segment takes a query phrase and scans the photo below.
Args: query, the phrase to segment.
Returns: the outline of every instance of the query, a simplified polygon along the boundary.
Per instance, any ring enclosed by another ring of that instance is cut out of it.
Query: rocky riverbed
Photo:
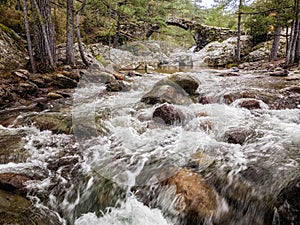
[[[170,225],[223,224],[283,225],[300,223],[299,189],[300,91],[300,71],[296,68],[283,69],[280,61],[269,63],[264,61],[243,63],[237,67],[225,69],[208,68],[207,63],[216,66],[227,66],[232,63],[230,56],[234,48],[234,40],[230,39],[222,43],[211,43],[202,52],[194,53],[163,43],[150,42],[144,43],[132,43],[122,49],[111,49],[101,45],[86,46],[86,53],[91,64],[88,69],[82,66],[72,67],[60,65],[57,71],[47,74],[33,74],[23,68],[1,73],[0,97],[0,224],[122,224]],[[59,61],[63,62],[64,46],[59,46]],[[251,51],[247,48],[248,38],[244,37],[244,51]],[[77,54],[77,65],[82,65]]]

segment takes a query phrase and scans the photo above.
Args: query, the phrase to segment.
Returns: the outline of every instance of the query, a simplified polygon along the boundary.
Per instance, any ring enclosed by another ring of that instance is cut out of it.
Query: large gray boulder
[[[269,57],[270,49],[271,51],[273,41],[268,41],[258,44],[257,46],[253,47],[252,51],[245,57],[245,61],[249,62],[253,62],[266,59]],[[278,54],[277,52],[278,57],[283,57],[285,56],[286,48],[286,43],[285,38],[281,38],[280,41],[279,45]]]
[[[151,90],[143,96],[141,101],[147,103],[147,104],[166,103],[182,105],[187,105],[193,103],[193,98],[196,94],[196,91],[199,85],[199,83],[196,79],[189,75],[179,74],[175,74],[168,78],[160,80],[161,81],[157,82]]]
[[[232,37],[222,42],[212,42],[207,45],[201,50],[193,55],[193,64],[194,66],[198,66],[202,64],[207,64],[208,66],[217,67],[223,67],[236,61],[237,38],[236,37]],[[241,35],[241,55],[242,57],[248,54],[251,50],[252,43],[251,42],[251,37],[247,35],[243,35],[242,37]]]

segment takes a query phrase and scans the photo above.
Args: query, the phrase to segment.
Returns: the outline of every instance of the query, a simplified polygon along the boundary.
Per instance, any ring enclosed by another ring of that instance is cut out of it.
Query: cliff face
[[[26,62],[26,59],[25,50],[23,46],[22,39],[13,31],[9,28],[1,24],[0,25],[0,72],[3,71],[8,71],[16,69],[24,66]]]

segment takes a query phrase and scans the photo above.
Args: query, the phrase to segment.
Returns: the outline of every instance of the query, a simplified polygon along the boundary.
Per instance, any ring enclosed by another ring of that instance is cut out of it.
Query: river
[[[222,220],[231,225],[248,224],[268,224],[276,219],[276,210],[270,208],[280,192],[288,183],[299,175],[300,117],[300,108],[276,110],[261,102],[261,108],[250,110],[240,107],[238,100],[226,105],[225,93],[248,91],[257,92],[267,89],[272,94],[272,79],[282,79],[256,77],[250,72],[242,72],[236,77],[225,77],[215,76],[221,71],[204,68],[200,68],[178,73],[191,75],[200,81],[199,94],[209,99],[209,104],[196,103],[176,106],[183,114],[184,120],[179,124],[171,125],[156,123],[150,118],[157,105],[150,105],[140,102],[142,96],[150,90],[157,82],[170,74],[158,73],[145,74],[141,77],[130,78],[131,90],[108,95],[104,94],[105,86],[83,77],[73,96],[71,106],[60,112],[72,116],[73,135],[61,134],[54,134],[49,131],[41,131],[33,126],[11,127],[0,127],[2,133],[19,136],[24,144],[23,151],[11,156],[14,162],[0,164],[0,172],[25,173],[39,179],[26,185],[30,190],[27,195],[31,202],[49,216],[49,224],[59,223],[64,224],[89,225],[174,225],[193,224],[169,207],[172,203],[172,198],[168,200],[168,192],[161,194],[155,192],[161,182],[173,175],[172,168],[189,168],[200,174],[211,186],[220,197],[218,208],[219,214],[203,220],[202,224],[222,224]],[[232,131],[240,131],[248,134],[244,143],[231,143],[225,136]],[[202,159],[197,161],[199,153]],[[171,171],[166,176],[165,171]]]

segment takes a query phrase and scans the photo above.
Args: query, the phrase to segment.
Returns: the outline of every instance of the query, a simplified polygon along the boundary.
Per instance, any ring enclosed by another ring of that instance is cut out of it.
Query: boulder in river
[[[192,103],[193,102],[187,93],[181,88],[176,88],[170,85],[166,84],[158,83],[153,87],[151,91],[147,93],[142,97],[141,101],[150,104],[165,103],[165,102],[173,104],[183,105],[187,105]]]
[[[261,107],[260,101],[252,99],[248,100],[246,100],[242,101],[239,105],[241,106],[239,107],[250,109],[248,110],[253,109],[260,109]]]
[[[33,123],[34,125],[35,126],[41,130],[49,130],[56,134],[64,133],[66,134],[70,134],[72,130],[72,119],[70,115],[65,114],[58,112],[53,112],[51,113],[46,113],[40,114],[36,116],[33,118],[27,118],[27,123]]]
[[[267,73],[271,76],[280,77],[284,77],[288,76],[289,73],[288,70],[284,69],[280,69],[280,68],[272,72]]]
[[[184,74],[177,74],[170,76],[168,79],[173,82],[177,84],[181,87],[190,95],[195,95],[196,93],[196,91],[200,84],[200,82],[190,75]]]
[[[0,189],[3,190],[15,193],[20,193],[25,194],[26,192],[25,187],[26,187],[25,183],[30,180],[32,180],[31,177],[28,176],[23,174],[7,173],[1,173],[0,176]]]
[[[64,97],[60,94],[55,92],[50,92],[47,94],[47,98],[52,99],[59,99]]]
[[[268,105],[263,102],[263,101],[255,99],[249,98],[240,98],[242,99],[238,99],[232,103],[233,106],[237,106],[243,108],[245,108],[249,110],[256,109],[264,109],[268,108]]]
[[[195,222],[202,222],[206,218],[210,218],[217,213],[218,203],[218,195],[210,185],[203,179],[201,175],[189,169],[182,169],[170,177],[164,182],[164,186],[166,193],[162,192],[160,194],[164,194],[164,198],[171,197],[171,203],[170,207],[174,210],[185,215],[187,220]],[[169,196],[167,193],[174,193]]]
[[[154,110],[153,115],[153,120],[158,122],[162,122],[169,125],[178,124],[182,123],[184,119],[183,113],[178,109],[177,109],[172,105],[167,103],[163,103],[165,104],[161,105]]]
[[[196,91],[199,85],[199,83],[196,79],[189,75],[177,74],[168,78],[158,81],[150,91],[143,96],[141,101],[149,104],[164,103],[166,102],[171,104],[186,105],[193,103],[192,98],[196,95]]]
[[[212,42],[207,45],[197,53],[196,52],[196,56],[200,59],[197,61],[206,63],[210,66],[215,67],[223,67],[230,64],[235,62],[236,58],[235,53],[237,44],[237,39],[236,37],[232,37],[220,43],[216,41]],[[251,41],[251,37],[246,35],[242,35],[244,36],[241,36],[241,55],[244,56],[248,54],[250,52],[252,44]]]
[[[130,87],[129,85],[120,80],[114,80],[112,81],[107,83],[106,86],[106,90],[112,92],[125,91],[129,91]]]

